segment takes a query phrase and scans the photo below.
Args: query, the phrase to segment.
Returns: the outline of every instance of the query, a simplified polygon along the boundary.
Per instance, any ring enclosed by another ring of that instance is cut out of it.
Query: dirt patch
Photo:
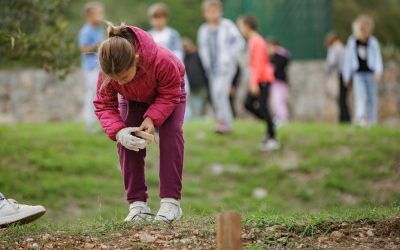
[[[211,218],[208,223],[202,225],[182,223],[172,226],[151,224],[138,226],[127,226],[112,233],[104,233],[96,237],[83,234],[77,235],[72,235],[67,232],[49,232],[30,236],[26,236],[19,240],[10,239],[9,241],[0,241],[0,249],[69,249],[73,248],[86,249],[215,249],[216,244],[215,240],[214,223]],[[281,249],[292,249],[296,248],[315,249],[400,249],[400,217],[380,221],[328,224],[313,226],[297,226],[289,228],[279,225],[264,227],[245,226],[242,237],[244,246],[250,248],[255,247]],[[3,230],[0,234],[1,236],[7,231]]]
[[[328,168],[321,167],[320,169],[310,172],[294,171],[289,174],[290,178],[299,185],[304,186],[306,186],[313,181],[316,181],[324,179],[326,176],[330,174],[330,169]]]
[[[283,154],[277,163],[278,163],[278,166],[283,170],[294,170],[298,168],[298,165],[300,161],[300,157],[296,151],[285,149],[284,153]]]
[[[395,173],[389,177],[378,181],[374,181],[371,185],[371,190],[373,190],[375,195],[375,200],[381,203],[382,203],[387,200],[387,197],[393,194],[400,194],[400,184],[399,186],[400,180],[400,172]]]
[[[348,205],[355,205],[359,202],[359,198],[356,196],[352,194],[348,193],[340,192],[339,196],[344,203]]]
[[[329,224],[312,227],[308,226],[297,228],[288,228],[280,226],[267,227],[263,229],[253,228],[247,231],[244,235],[247,244],[257,244],[266,248],[283,249],[292,249],[296,248],[309,249],[400,249],[400,218],[389,219],[391,220],[352,223]]]

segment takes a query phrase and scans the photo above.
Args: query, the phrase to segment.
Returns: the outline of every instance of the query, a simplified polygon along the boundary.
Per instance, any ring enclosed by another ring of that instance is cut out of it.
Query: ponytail
[[[136,38],[135,34],[131,31],[129,27],[123,24],[119,26],[114,26],[111,22],[105,21],[108,26],[107,29],[108,38],[104,41],[103,41],[99,47],[98,53],[99,61],[101,67],[103,80],[102,84],[101,89],[104,89],[110,81],[111,79],[110,75],[118,74],[128,69],[135,63],[136,51],[135,46],[136,42]]]
[[[128,27],[123,23],[122,22],[120,26],[115,26],[110,22],[105,20],[104,22],[107,24],[107,33],[109,38],[114,37],[119,37],[127,39],[131,44],[135,44],[136,42],[136,38],[134,34],[130,29],[129,27]]]

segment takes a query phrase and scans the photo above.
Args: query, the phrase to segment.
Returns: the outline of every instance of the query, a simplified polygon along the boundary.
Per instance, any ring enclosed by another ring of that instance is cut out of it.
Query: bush
[[[66,36],[67,22],[64,13],[69,0],[25,0],[11,1],[1,0],[0,17],[0,55],[0,63],[9,67],[19,66],[20,65],[36,67],[41,67],[48,71],[52,72],[56,71],[64,74],[68,73],[73,65],[75,65],[79,57],[79,52],[74,41],[70,38]]]

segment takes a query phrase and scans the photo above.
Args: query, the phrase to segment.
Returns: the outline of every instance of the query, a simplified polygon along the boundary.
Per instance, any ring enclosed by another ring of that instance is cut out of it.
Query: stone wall
[[[307,120],[337,121],[338,115],[337,99],[339,88],[337,77],[334,73],[327,77],[324,72],[324,63],[321,61],[307,61],[303,62],[299,61],[292,64],[289,71],[290,81],[290,96],[289,100],[293,119]],[[400,123],[400,62],[386,62],[385,69],[382,81],[378,85],[378,96],[379,94],[378,111],[379,121],[382,123]],[[351,89],[349,99],[350,109],[353,110],[353,92]]]
[[[76,121],[80,119],[84,92],[82,72],[76,71],[63,80],[58,79],[55,75],[50,75],[41,70],[31,69],[33,70],[5,71],[0,71],[0,123],[33,122],[63,121],[68,120]],[[290,93],[289,102],[292,120],[336,121],[338,116],[336,101],[338,89],[336,75],[326,77],[324,73],[324,61],[297,61],[292,63],[289,71],[290,85]],[[382,83],[379,84],[379,120],[384,123],[400,123],[400,62],[388,62],[385,66],[385,71]],[[244,83],[239,92],[239,99],[243,98],[246,87]],[[240,113],[244,114],[243,109]]]
[[[42,70],[32,69],[27,70],[9,71],[0,71],[0,123],[29,122],[42,122],[72,120],[79,120],[81,117],[84,91],[83,84],[83,76],[81,72],[77,71],[68,76],[65,80],[60,80],[57,76],[49,74]]]

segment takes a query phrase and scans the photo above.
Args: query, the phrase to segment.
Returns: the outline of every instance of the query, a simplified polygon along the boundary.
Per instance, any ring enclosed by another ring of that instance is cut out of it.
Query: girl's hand
[[[143,131],[152,135],[154,135],[155,131],[155,129],[154,122],[150,119],[152,118],[146,117],[139,128],[139,131]],[[154,139],[155,143],[158,143],[158,139],[155,135]]]
[[[381,81],[382,77],[382,75],[380,74],[376,74],[375,73],[374,78],[377,83]]]
[[[140,149],[144,149],[146,146],[146,142],[145,140],[132,135],[132,133],[138,132],[139,128],[135,127],[128,127],[122,129],[117,133],[116,138],[119,143],[126,148],[133,151],[139,151]]]
[[[145,140],[146,140],[147,144],[150,144],[154,139],[154,135],[151,134],[144,131],[138,131],[134,133],[136,134],[135,135]]]

